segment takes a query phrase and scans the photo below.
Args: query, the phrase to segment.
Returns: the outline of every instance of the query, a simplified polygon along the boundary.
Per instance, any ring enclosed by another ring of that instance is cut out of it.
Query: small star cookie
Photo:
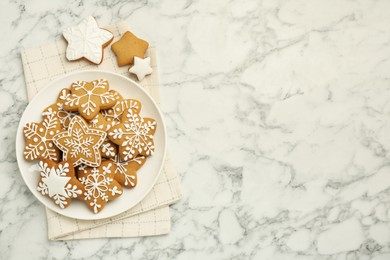
[[[108,137],[111,141],[119,146],[119,152],[122,160],[127,161],[132,159],[139,155],[148,156],[152,155],[154,151],[154,145],[153,136],[156,130],[157,124],[155,120],[150,118],[144,118],[142,117],[132,109],[127,109],[125,113],[122,116],[120,123],[110,128],[108,132]]]
[[[150,65],[150,57],[148,57],[144,59],[138,57],[134,57],[134,66],[129,69],[129,72],[134,74],[137,75],[138,80],[141,81],[147,75],[151,74],[153,71]]]
[[[38,123],[34,123],[34,122],[26,124],[23,131],[26,143],[25,149],[23,154],[25,159],[31,161],[33,160],[47,158],[57,162],[60,160],[60,152],[58,148],[54,145],[53,141],[53,137],[61,131],[61,125],[59,119],[53,114],[45,117],[42,122]]]
[[[42,195],[50,197],[55,203],[57,205],[62,209],[68,207],[74,198],[79,198],[83,197],[84,189],[83,185],[80,182],[75,176],[75,172],[73,167],[70,162],[65,161],[58,163],[58,164],[52,161],[47,159],[43,159],[39,164],[40,170],[40,178],[38,184],[37,191],[41,193]]]
[[[136,186],[137,182],[137,170],[142,167],[146,160],[146,156],[138,156],[128,161],[121,161],[119,156],[117,154],[112,160],[114,164],[114,169],[115,177],[114,177],[118,182],[120,184],[125,187],[129,188],[133,188]]]
[[[103,50],[113,39],[113,34],[106,30],[99,28],[95,19],[91,15],[82,21],[79,25],[68,28],[63,31],[63,35],[66,40],[68,44],[66,51],[66,58],[70,61],[75,61],[84,58],[95,64],[100,64],[103,59]]]
[[[72,83],[71,88],[71,95],[67,97],[64,103],[64,109],[70,111],[78,111],[85,119],[90,120],[94,118],[100,111],[100,109],[107,109],[113,107],[117,102],[113,94],[108,91],[109,87],[108,81],[104,79],[99,79],[91,82],[79,81]]]
[[[87,123],[79,116],[72,117],[72,119],[67,130],[59,133],[52,138],[54,142],[62,151],[64,160],[72,162],[74,167],[75,167],[83,163],[88,166],[95,167],[101,164],[101,157],[100,148],[106,137],[106,133],[105,131],[92,128],[88,127]]]
[[[109,161],[102,161],[101,165],[97,167],[80,167],[77,172],[79,181],[84,185],[85,192],[84,193],[84,198],[88,206],[95,214],[100,212],[104,207],[108,201],[112,200],[120,196],[124,192],[121,186],[114,178],[114,166],[113,162]]]
[[[149,45],[147,42],[137,37],[133,34],[128,31],[121,37],[121,39],[111,45],[111,48],[115,54],[117,58],[118,66],[123,66],[128,65],[133,63],[135,56],[143,58]]]

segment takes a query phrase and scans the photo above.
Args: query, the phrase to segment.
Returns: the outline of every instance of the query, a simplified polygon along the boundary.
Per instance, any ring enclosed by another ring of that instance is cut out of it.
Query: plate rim
[[[95,214],[96,218],[76,218],[73,216],[67,214],[63,214],[60,209],[53,205],[48,204],[43,201],[42,197],[37,196],[30,188],[22,172],[21,167],[21,160],[24,160],[24,158],[20,153],[21,142],[25,139],[23,135],[19,140],[18,136],[23,134],[23,126],[21,122],[26,112],[29,108],[32,102],[37,96],[34,96],[25,108],[19,120],[17,131],[16,130],[15,148],[17,163],[20,175],[21,175],[24,183],[28,189],[34,196],[42,205],[59,214],[63,216],[75,219],[86,220],[99,220],[111,218],[119,215],[133,208],[147,196],[151,191],[154,187],[157,181],[160,176],[163,169],[166,158],[167,148],[167,134],[166,127],[162,112],[156,102],[152,97],[140,84],[129,78],[114,72],[104,70],[92,69],[76,71],[57,77],[46,84],[37,94],[43,92],[47,89],[52,85],[68,77],[84,73],[105,73],[115,77],[119,77],[123,79],[132,83],[145,94],[151,101],[153,105],[156,109],[161,119],[163,132],[163,139],[165,144],[162,156],[162,162],[159,168],[155,178],[150,186],[135,204],[128,208],[127,208],[120,212],[110,216],[100,217],[99,219],[99,214]],[[37,162],[40,160],[36,160]]]

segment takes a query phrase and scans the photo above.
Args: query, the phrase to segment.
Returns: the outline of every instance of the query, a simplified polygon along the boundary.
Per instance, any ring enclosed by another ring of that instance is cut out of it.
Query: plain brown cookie
[[[133,64],[135,56],[142,58],[144,58],[147,49],[149,45],[146,41],[137,37],[133,34],[128,31],[121,37],[121,39],[111,45],[112,50],[115,54],[117,58],[118,66],[123,66]]]

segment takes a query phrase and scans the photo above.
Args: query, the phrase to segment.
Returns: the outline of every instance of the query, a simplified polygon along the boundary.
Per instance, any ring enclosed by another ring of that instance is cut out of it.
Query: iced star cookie
[[[93,119],[89,121],[89,124],[88,124],[90,128],[96,128],[101,130],[106,131],[111,127],[112,123],[107,121],[101,113],[98,113]],[[113,158],[117,153],[117,146],[113,143],[106,137],[103,143],[100,148],[102,156],[106,158]]]
[[[142,156],[138,156],[128,161],[121,161],[118,155],[116,155],[112,160],[114,164],[114,169],[115,177],[114,177],[118,182],[120,184],[125,187],[129,188],[133,188],[136,186],[137,182],[137,170],[142,167],[146,160],[146,157]]]
[[[24,158],[29,161],[33,160],[46,158],[58,162],[60,159],[60,153],[59,149],[55,146],[53,141],[53,137],[61,131],[61,125],[59,119],[54,115],[50,115],[45,117],[42,122],[38,123],[27,123],[24,128],[23,133],[24,133],[25,141]]]
[[[52,161],[47,159],[43,159],[39,164],[40,170],[40,177],[37,188],[37,191],[41,193],[42,195],[50,197],[55,203],[58,206],[63,209],[69,206],[73,198],[79,198],[83,197],[84,189],[83,185],[80,182],[75,176],[75,172],[73,167],[70,162],[64,161],[57,164]]]
[[[127,109],[122,116],[120,123],[110,128],[108,132],[108,137],[111,141],[119,146],[119,153],[122,160],[127,161],[132,159],[139,155],[148,156],[152,155],[154,151],[154,145],[153,136],[156,130],[157,124],[155,120],[150,118],[144,118],[142,117],[132,109]]]
[[[72,117],[72,119],[67,130],[59,133],[54,136],[53,140],[55,144],[63,153],[63,160],[70,161],[73,165],[75,167],[81,164],[93,167],[100,165],[101,161],[101,157],[100,148],[106,137],[106,132],[102,130],[97,129],[88,127],[87,123],[79,116]]]
[[[113,123],[113,125],[115,125],[121,122],[121,118],[125,110],[130,109],[132,109],[138,113],[140,112],[142,106],[140,101],[133,99],[126,99],[116,103],[112,108],[106,110],[102,110],[102,113],[104,117],[105,117],[107,121]]]
[[[115,54],[117,58],[118,66],[123,66],[133,64],[134,58],[136,56],[142,58],[144,58],[147,49],[149,45],[148,42],[137,37],[133,34],[128,31],[121,37],[121,39],[111,45],[111,48]]]
[[[89,61],[96,64],[100,64],[103,59],[103,52],[105,47],[108,46],[113,39],[113,34],[106,30],[99,28],[95,19],[91,15],[82,21],[79,25],[68,28],[63,31],[63,35],[66,40],[68,44],[66,51],[66,58],[70,61],[75,61],[84,58]]]
[[[100,111],[100,109],[109,109],[117,103],[112,93],[108,91],[109,87],[108,81],[104,79],[99,79],[91,82],[79,81],[72,83],[71,88],[71,95],[67,97],[64,103],[64,109],[70,111],[78,111],[82,117],[88,120],[92,120]]]
[[[79,181],[84,185],[85,192],[84,193],[84,198],[88,206],[95,214],[100,212],[104,207],[108,201],[112,200],[120,196],[124,192],[121,186],[114,178],[114,166],[113,162],[109,161],[103,161],[99,167],[80,167],[77,172]]]
[[[63,129],[67,129],[68,126],[72,118],[76,115],[78,115],[78,113],[65,110],[64,109],[64,103],[69,96],[70,98],[71,92],[70,94],[70,89],[66,88],[65,88],[60,91],[60,92],[57,98],[57,99],[56,103],[51,105],[45,109],[42,113],[42,116],[45,117],[53,114],[58,117],[61,123]]]
[[[134,57],[134,66],[129,69],[129,72],[135,74],[137,77],[139,81],[143,80],[146,75],[150,75],[153,71],[153,70],[150,65],[150,57],[148,57],[144,59],[138,57]]]

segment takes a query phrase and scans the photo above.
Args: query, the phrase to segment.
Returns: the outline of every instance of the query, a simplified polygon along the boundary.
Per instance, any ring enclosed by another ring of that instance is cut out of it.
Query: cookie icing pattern
[[[64,160],[68,160],[73,162],[73,166],[77,166],[83,163],[89,166],[94,167],[99,165],[101,161],[100,147],[106,137],[106,132],[101,130],[89,128],[84,120],[80,116],[76,116],[72,118],[72,119],[67,130],[56,135],[53,138],[54,143],[63,151],[63,156]]]
[[[123,190],[117,181],[114,180],[113,163],[109,161],[103,161],[99,167],[87,167],[79,168],[78,174],[80,182],[84,185],[85,190],[84,194],[84,198],[90,208],[95,214],[101,211],[108,201],[114,199],[118,197],[122,194]]]
[[[131,109],[127,109],[122,118],[122,123],[114,126],[108,131],[108,137],[111,141],[119,146],[119,152],[122,160],[126,161],[132,159],[138,155],[150,156],[154,151],[154,145],[153,136],[156,130],[157,123],[154,119],[147,118],[143,118],[137,113]]]
[[[65,99],[64,106],[65,110],[73,111],[78,110],[81,115],[88,120],[93,119],[100,111],[100,109],[106,109],[110,108],[115,105],[116,101],[114,95],[108,91],[109,85],[108,81],[104,79],[99,79],[91,82],[79,81],[74,82],[71,86],[71,90],[72,94]]]
[[[42,160],[39,164],[40,170],[40,174],[41,178],[38,184],[37,191],[44,195],[49,196],[60,208],[64,208],[68,206],[72,198],[78,198],[82,193],[82,187],[74,176],[74,169],[70,170],[70,164],[66,162],[59,163],[58,165],[50,166],[48,160]]]
[[[78,60],[84,58],[96,64],[100,64],[103,59],[103,48],[111,42],[113,38],[113,34],[106,30],[99,28],[95,19],[91,15],[82,21],[79,25],[68,28],[63,31],[63,37],[67,40],[68,44],[66,51],[66,58],[70,61]]]
[[[46,158],[50,159],[54,161],[59,161],[60,155],[58,148],[53,144],[53,138],[61,129],[60,123],[57,117],[52,115],[45,117],[41,123],[27,123],[24,128],[24,134],[26,141],[26,145],[24,151],[24,158],[27,160],[35,160],[41,158]]]
[[[112,108],[106,110],[102,110],[102,113],[108,122],[112,122],[114,126],[116,124],[117,124],[121,122],[121,118],[126,109],[132,109],[138,113],[140,112],[141,108],[141,104],[142,103],[137,100],[133,99],[127,99],[116,103]]]
[[[138,156],[128,161],[121,161],[119,156],[117,154],[115,157],[111,159],[113,161],[114,165],[115,180],[116,180],[123,186],[128,188],[132,188],[136,186],[137,182],[137,170],[142,167],[146,160],[146,156]]]

